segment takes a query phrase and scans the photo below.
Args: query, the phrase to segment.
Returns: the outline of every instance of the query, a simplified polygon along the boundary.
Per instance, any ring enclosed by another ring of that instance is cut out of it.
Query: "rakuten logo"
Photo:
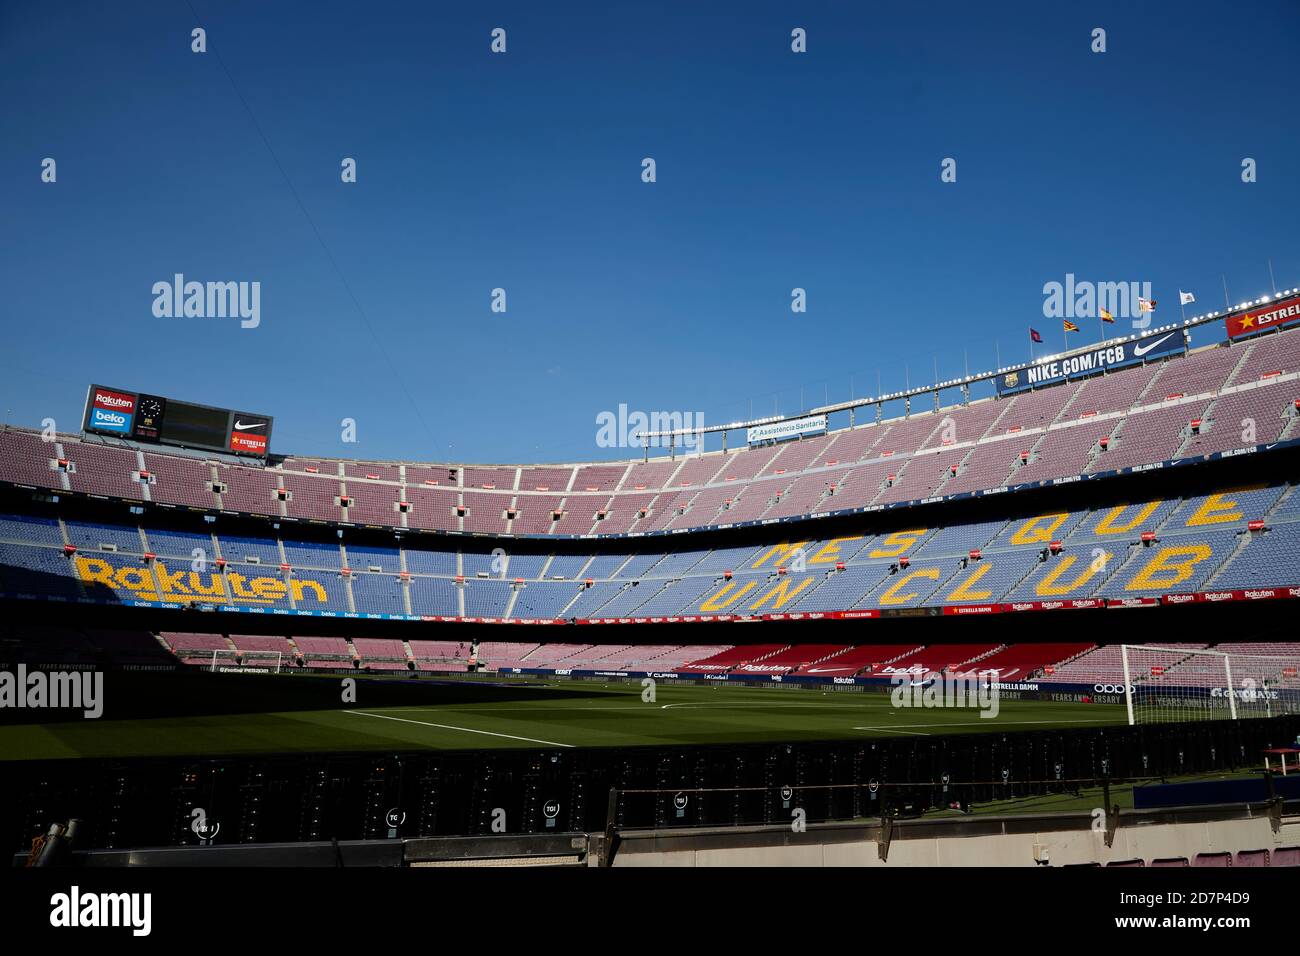
[[[130,410],[134,404],[134,400],[130,397],[114,393],[97,391],[94,400],[95,405],[102,408]]]

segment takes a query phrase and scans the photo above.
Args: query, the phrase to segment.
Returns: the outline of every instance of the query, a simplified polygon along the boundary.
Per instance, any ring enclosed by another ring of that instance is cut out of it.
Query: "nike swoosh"
[[[267,423],[242,423],[237,420],[233,426],[235,430],[245,430],[265,427]]]
[[[1172,332],[1145,346],[1137,345],[1134,348],[1134,354],[1139,357],[1143,356],[1169,338],[1178,333]]]

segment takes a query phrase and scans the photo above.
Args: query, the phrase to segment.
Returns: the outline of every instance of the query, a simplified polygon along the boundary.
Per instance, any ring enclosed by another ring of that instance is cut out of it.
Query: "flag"
[[[1151,300],[1139,297],[1138,302],[1140,312],[1155,312],[1156,300]]]
[[[1038,331],[1030,327],[1029,331],[1032,343],[1042,343],[1043,339]]]
[[[1064,320],[1064,331],[1068,333],[1069,332],[1075,332],[1079,331],[1078,326],[1068,320]]]
[[[1180,291],[1179,293],[1180,299],[1180,305],[1192,304],[1196,301],[1194,294]]]
[[[1108,323],[1114,323],[1115,321],[1114,316],[1108,311],[1104,309],[1100,309],[1100,316],[1102,321]]]

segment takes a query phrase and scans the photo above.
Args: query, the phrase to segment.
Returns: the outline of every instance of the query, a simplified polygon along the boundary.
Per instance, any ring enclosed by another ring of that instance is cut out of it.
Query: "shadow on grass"
[[[103,671],[103,711],[100,720],[116,720],[324,710],[346,707],[378,708],[545,700],[580,700],[609,696],[611,692],[579,685],[563,688],[532,683],[513,683],[472,680],[393,678],[351,674],[333,676],[297,673],[274,675],[224,674],[193,670],[164,672]],[[45,724],[84,720],[81,709],[26,708],[4,707],[0,709],[0,725]],[[344,679],[355,678],[355,695],[351,701],[344,701]]]

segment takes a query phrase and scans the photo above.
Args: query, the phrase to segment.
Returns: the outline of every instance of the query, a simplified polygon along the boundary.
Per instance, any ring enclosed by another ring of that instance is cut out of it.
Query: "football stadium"
[[[986,11],[668,10],[659,21],[614,8],[464,10],[142,5],[119,15],[77,4],[56,16],[18,7],[0,16],[0,45],[28,74],[3,79],[16,101],[51,90],[50,108],[7,117],[20,242],[7,258],[0,400],[0,839],[42,925],[127,926],[108,898],[130,885],[189,933],[189,906],[325,932],[318,902],[346,900],[357,929],[430,900],[515,901],[504,883],[446,882],[565,872],[626,903],[634,870],[653,894],[689,888],[654,875],[721,868],[888,869],[872,899],[1005,905],[1026,874],[1053,874],[1025,893],[1076,887],[1098,927],[1154,913],[1174,928],[1235,928],[1272,914],[1300,852],[1300,248],[1284,214],[1300,200],[1285,67],[1300,12],[1262,0],[1249,30],[1222,4],[1172,25],[1152,10],[1053,11],[1012,3]],[[1266,65],[1253,80],[1204,77],[1187,52],[1207,43]],[[1066,111],[1099,148],[1053,144],[1043,132]],[[329,882],[259,883],[281,868],[368,874]],[[111,39],[53,53],[69,23]],[[222,131],[184,145],[185,116]],[[955,882],[973,867],[999,870],[986,886]],[[242,892],[213,875],[233,866],[248,876]]]
[[[1009,369],[779,420],[795,428],[847,416],[850,424],[729,449],[613,462],[507,466],[275,456],[264,434],[250,455],[237,450],[250,415],[216,408],[220,453],[176,441],[172,417],[195,419],[187,403],[92,384],[79,434],[3,431],[0,590],[17,607],[39,602],[50,626],[12,629],[4,657],[33,673],[102,674],[113,693],[52,724],[19,706],[0,734],[5,757],[23,765],[9,836],[16,853],[41,834],[40,811],[79,821],[86,850],[194,844],[183,803],[196,802],[237,844],[399,836],[512,836],[588,833],[566,860],[618,863],[621,831],[778,824],[786,805],[825,826],[881,814],[974,813],[1029,800],[1034,807],[1076,807],[1086,791],[1125,786],[1134,812],[1202,787],[1294,800],[1290,779],[1250,778],[1271,752],[1280,772],[1300,732],[1300,643],[1279,620],[1299,594],[1300,496],[1290,481],[1300,442],[1300,292],[1288,290],[1233,309]],[[362,800],[361,765],[384,798],[355,815],[298,817],[270,812],[249,786],[309,800],[311,778],[322,773]],[[137,798],[108,825],[80,807],[109,782],[167,796]],[[1188,349],[1191,330],[1221,327],[1222,342]],[[1287,861],[1297,848],[1250,846],[1234,851]],[[1252,445],[1241,442],[1242,418],[1258,422]],[[993,395],[969,398],[992,378]]]

